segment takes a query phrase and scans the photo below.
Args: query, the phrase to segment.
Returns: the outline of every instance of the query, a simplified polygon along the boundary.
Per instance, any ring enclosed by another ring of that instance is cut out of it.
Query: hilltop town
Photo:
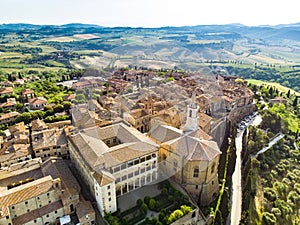
[[[220,182],[218,175],[218,169],[223,143],[228,137],[229,124],[235,124],[255,110],[254,94],[247,86],[247,82],[239,77],[233,76],[208,75],[174,70],[149,70],[141,68],[124,68],[96,76],[81,75],[68,79],[62,78],[60,83],[48,90],[44,76],[29,76],[0,83],[1,112],[0,119],[1,128],[0,145],[0,224],[6,225],[21,224],[133,224],[151,219],[158,224],[206,224],[209,220],[209,216],[203,214],[202,208],[213,202],[219,194]],[[61,99],[57,102],[48,98],[57,94]],[[32,82],[36,82],[41,87],[28,85]],[[174,216],[176,210],[182,211],[180,215]],[[46,94],[40,95],[42,89]]]

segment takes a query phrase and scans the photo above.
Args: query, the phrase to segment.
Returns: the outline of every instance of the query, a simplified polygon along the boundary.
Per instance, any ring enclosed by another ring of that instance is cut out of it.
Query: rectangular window
[[[141,160],[137,159],[135,160],[134,161],[134,165],[136,165],[140,163],[140,161]]]
[[[195,178],[199,177],[199,168],[197,167],[198,168],[194,168],[193,178],[194,177]]]
[[[177,172],[177,167],[178,165],[176,159],[173,163],[173,168],[174,172]]]
[[[126,164],[125,163],[121,165],[121,170],[125,169],[126,168]]]
[[[130,167],[134,165],[134,162],[132,161],[128,161],[127,165],[129,166],[127,167]]]
[[[113,169],[115,174],[117,172],[120,171],[120,166],[118,166]]]

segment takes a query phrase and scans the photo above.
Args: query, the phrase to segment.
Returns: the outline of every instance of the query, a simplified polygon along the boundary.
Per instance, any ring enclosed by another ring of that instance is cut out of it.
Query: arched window
[[[192,110],[190,110],[189,113],[189,117],[192,117]]]
[[[163,165],[166,165],[166,161],[167,157],[165,154],[162,155]]]
[[[194,178],[199,177],[199,167],[195,167],[193,172],[193,176]]]
[[[213,163],[211,167],[211,174],[214,173],[215,169],[215,163]]]

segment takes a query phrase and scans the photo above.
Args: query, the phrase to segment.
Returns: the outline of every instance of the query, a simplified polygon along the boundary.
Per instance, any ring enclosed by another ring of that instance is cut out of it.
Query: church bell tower
[[[190,103],[187,107],[187,116],[186,123],[184,127],[184,132],[193,131],[198,129],[199,128],[198,123],[198,107],[196,99],[196,97],[195,93],[192,94],[191,105]]]

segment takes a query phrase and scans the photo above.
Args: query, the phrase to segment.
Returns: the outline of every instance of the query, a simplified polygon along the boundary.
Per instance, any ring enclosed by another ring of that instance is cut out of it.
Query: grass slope
[[[252,84],[260,86],[260,85],[271,86],[276,88],[280,91],[286,93],[290,90],[290,93],[295,95],[300,96],[300,93],[295,91],[292,89],[284,86],[278,83],[274,82],[268,82],[259,80],[251,79],[247,79],[248,82]]]

